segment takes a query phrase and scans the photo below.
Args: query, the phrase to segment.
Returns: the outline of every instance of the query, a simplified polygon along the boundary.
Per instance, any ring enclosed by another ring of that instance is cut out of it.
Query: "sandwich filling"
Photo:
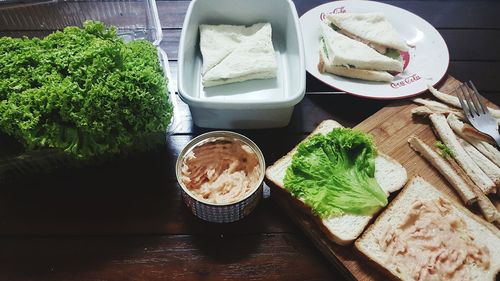
[[[454,213],[450,202],[440,198],[435,200],[423,201],[416,201],[410,208],[406,217],[400,225],[396,227],[389,226],[379,241],[380,247],[388,254],[386,263],[395,265],[397,271],[408,276],[414,280],[473,280],[467,268],[470,265],[479,267],[487,271],[490,265],[490,256],[488,248],[468,234],[465,229],[466,223]]]
[[[377,153],[372,138],[361,132],[346,128],[336,128],[326,135],[318,134],[313,136],[298,146],[284,177],[284,186],[290,193],[310,206],[313,212],[322,218],[341,215],[346,213],[364,215],[371,215],[387,204],[387,196],[375,179],[375,158]]]
[[[211,139],[194,147],[191,152],[187,154],[183,161],[181,171],[182,175],[181,180],[188,190],[196,197],[207,202],[217,204],[228,204],[240,201],[252,192],[258,186],[261,173],[260,163],[256,153],[249,146],[238,140],[222,138]]]

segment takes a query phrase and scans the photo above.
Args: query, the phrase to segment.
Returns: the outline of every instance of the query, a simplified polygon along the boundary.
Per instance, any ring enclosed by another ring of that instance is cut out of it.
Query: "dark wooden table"
[[[208,223],[195,218],[182,203],[174,172],[174,164],[179,151],[191,138],[207,130],[193,126],[188,107],[181,103],[178,116],[180,123],[168,138],[168,145],[157,151],[135,155],[95,167],[75,169],[62,167],[47,174],[35,175],[0,186],[0,280],[261,280],[343,280],[342,275],[314,247],[284,213],[276,206],[268,192],[254,213],[240,222],[222,225]],[[500,1],[383,1],[406,9],[424,18],[438,29],[448,44],[451,57],[449,73],[461,80],[472,79],[485,96],[498,104],[500,89]],[[290,125],[286,128],[270,130],[240,131],[255,141],[264,153],[267,163],[272,163],[287,152],[322,120],[332,118],[348,126],[354,126],[390,102],[361,99],[353,96],[320,93],[334,91],[307,75],[307,96],[295,109]],[[171,69],[175,77],[178,42],[188,1],[158,1],[158,8],[165,38],[163,45],[170,58]],[[299,15],[326,1],[318,0],[295,0]]]

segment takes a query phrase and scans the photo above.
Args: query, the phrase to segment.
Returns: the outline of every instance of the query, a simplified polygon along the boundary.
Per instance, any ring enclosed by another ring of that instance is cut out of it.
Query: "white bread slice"
[[[228,47],[221,47],[221,51],[213,50],[214,46],[201,46],[202,50],[204,65],[203,85],[207,87],[255,79],[264,79],[276,77],[277,67],[276,57],[272,42],[272,29],[269,23],[260,23],[247,27],[235,27],[233,36],[229,36]],[[210,26],[211,28],[204,26],[205,36],[213,33],[219,26]],[[232,42],[240,41],[235,46]],[[229,27],[222,26],[224,31]],[[202,42],[207,43],[208,39],[202,40]],[[207,69],[205,69],[205,60],[207,63]],[[206,30],[213,32],[207,34]],[[203,53],[204,48],[206,53]],[[226,54],[223,57],[222,53]],[[222,34],[227,35],[227,33]]]
[[[477,241],[489,249],[490,257],[490,264],[489,269],[485,271],[479,267],[470,264],[466,265],[473,277],[471,280],[484,280],[493,281],[500,269],[500,231],[488,223],[484,221],[459,204],[452,200],[432,186],[422,178],[417,176],[413,178],[369,228],[364,233],[355,243],[355,247],[369,259],[379,265],[381,269],[387,273],[391,274],[399,280],[413,280],[406,274],[397,270],[395,264],[386,262],[387,258],[387,254],[381,248],[378,241],[384,234],[389,226],[396,227],[402,223],[407,216],[409,207],[417,200],[425,201],[430,200],[436,200],[440,197],[452,203],[452,214],[456,215],[464,221],[467,233],[471,234]]]
[[[457,117],[458,116],[450,115],[446,118],[448,123],[455,133],[467,141],[471,144],[484,155],[491,160],[495,164],[500,167],[500,153],[494,146],[483,140],[478,137],[472,137],[466,133],[466,124],[460,121]]]
[[[390,23],[385,18],[383,14],[377,13],[340,13],[336,14],[328,14],[325,18],[341,29],[346,31],[356,36],[374,43],[401,51],[406,51],[409,49],[406,43]]]
[[[288,197],[292,203],[304,209],[307,213],[311,215],[311,219],[315,220],[327,236],[336,243],[342,245],[346,245],[351,243],[360,235],[373,216],[367,216],[347,214],[323,220],[312,214],[310,208],[305,205],[301,200],[294,197],[284,188],[283,180],[287,169],[291,164],[292,158],[297,148],[294,149],[266,169],[266,183]],[[405,169],[395,160],[383,154],[379,154],[375,159],[375,178],[383,190],[388,194],[400,189],[407,182],[407,174]],[[334,120],[325,120],[313,131],[309,137],[316,134],[325,134],[329,132],[333,129],[343,127]]]
[[[200,34],[200,48],[203,58],[202,73],[203,75],[209,70],[219,63],[229,54],[233,51],[236,46],[240,43],[243,38],[242,35],[248,27],[243,26],[225,25],[209,25],[203,24],[199,26]]]
[[[359,69],[376,70],[390,71],[403,72],[403,64],[401,61],[393,59],[379,53],[365,44],[361,43],[335,31],[324,22],[320,22],[321,32],[326,47],[329,64],[339,66],[352,66]]]
[[[386,71],[381,71],[360,69],[347,67],[343,66],[337,66],[331,65],[325,54],[323,46],[320,49],[320,59],[318,65],[318,70],[321,74],[326,72],[334,74],[345,77],[353,78],[371,81],[388,82],[392,81],[394,77]],[[320,45],[324,45],[324,41],[321,41]]]
[[[429,117],[435,129],[443,143],[446,144],[453,153],[455,159],[474,183],[486,194],[488,194],[495,191],[495,184],[479,167],[470,157],[460,144],[452,129],[450,127],[444,115],[440,114],[431,114]]]

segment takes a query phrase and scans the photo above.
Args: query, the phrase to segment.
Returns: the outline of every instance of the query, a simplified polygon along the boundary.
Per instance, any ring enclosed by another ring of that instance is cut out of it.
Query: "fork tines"
[[[466,116],[469,117],[479,116],[481,114],[489,114],[489,111],[485,104],[481,101],[482,97],[472,82],[471,80],[460,85],[457,90],[457,96]]]

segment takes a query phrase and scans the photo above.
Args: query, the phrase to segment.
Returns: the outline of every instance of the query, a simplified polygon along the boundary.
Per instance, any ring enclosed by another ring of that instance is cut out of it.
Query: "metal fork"
[[[469,81],[460,85],[457,91],[457,96],[461,105],[465,115],[469,122],[478,130],[492,137],[496,142],[499,147],[500,145],[500,135],[498,129],[498,125],[496,120],[490,113],[487,107],[481,99],[482,97],[472,82],[473,81]]]

